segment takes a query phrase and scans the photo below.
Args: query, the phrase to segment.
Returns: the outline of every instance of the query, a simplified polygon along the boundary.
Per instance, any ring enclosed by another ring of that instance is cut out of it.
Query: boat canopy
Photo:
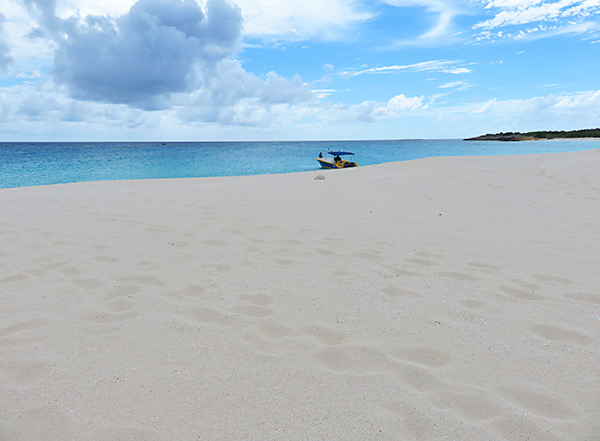
[[[355,154],[351,152],[337,151],[329,151],[328,154],[335,156],[342,156],[349,155],[353,155]]]

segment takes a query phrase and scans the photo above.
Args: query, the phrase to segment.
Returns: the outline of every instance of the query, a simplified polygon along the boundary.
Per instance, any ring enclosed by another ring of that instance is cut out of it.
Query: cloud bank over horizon
[[[1,37],[2,35],[3,25],[6,19],[4,15],[0,13],[0,72],[7,71],[9,65],[12,61],[12,57],[10,55],[10,49],[8,45],[4,41]]]

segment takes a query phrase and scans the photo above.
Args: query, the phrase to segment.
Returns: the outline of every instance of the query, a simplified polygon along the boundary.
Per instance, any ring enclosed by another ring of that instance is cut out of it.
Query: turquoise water
[[[0,143],[0,188],[5,188],[75,182],[106,180],[173,178],[269,174],[321,170],[315,158],[321,151],[325,157],[328,150],[347,150],[357,153],[353,158],[359,166],[437,156],[488,155],[506,155],[576,151],[600,148],[600,140],[505,142],[485,142],[454,140],[398,140],[393,141],[295,142],[216,142],[137,143]]]

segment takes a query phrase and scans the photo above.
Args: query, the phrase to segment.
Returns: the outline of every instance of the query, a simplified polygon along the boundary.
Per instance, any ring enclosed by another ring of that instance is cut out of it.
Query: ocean
[[[600,148],[600,140],[571,140],[510,142],[443,140],[377,140],[369,141],[242,142],[123,142],[4,143],[0,143],[0,188],[8,188],[88,181],[175,178],[272,174],[322,170],[315,159],[321,151],[325,157],[330,150],[344,150],[356,153],[352,158],[359,166],[437,156],[492,155],[510,155],[578,151]]]

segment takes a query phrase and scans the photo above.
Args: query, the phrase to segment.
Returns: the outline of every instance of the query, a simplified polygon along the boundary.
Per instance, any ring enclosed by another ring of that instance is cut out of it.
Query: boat
[[[344,160],[340,157],[344,156],[353,155],[355,154],[351,152],[339,151],[329,151],[328,154],[333,156],[333,159],[329,158],[323,158],[321,153],[317,159],[322,168],[327,169],[347,168],[352,167],[357,167],[357,164],[355,162]]]

